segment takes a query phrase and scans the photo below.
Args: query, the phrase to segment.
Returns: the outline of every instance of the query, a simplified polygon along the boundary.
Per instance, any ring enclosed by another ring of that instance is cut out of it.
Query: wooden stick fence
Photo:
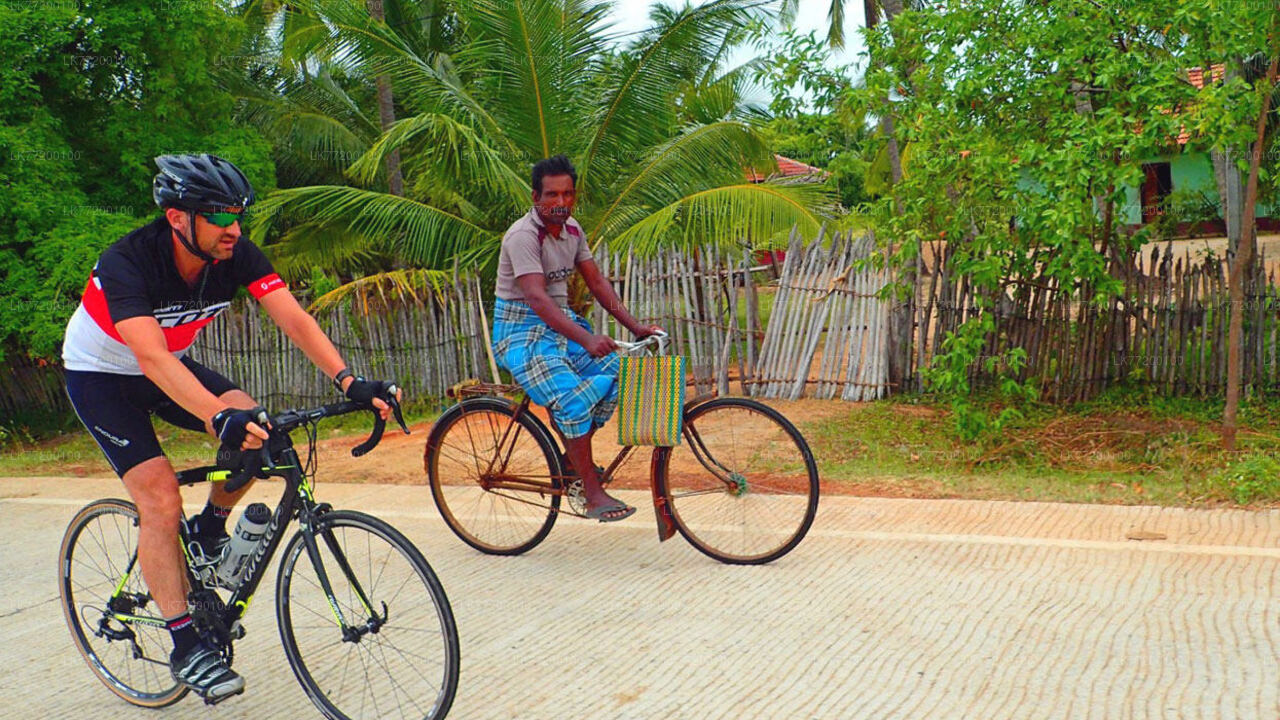
[[[470,275],[440,295],[430,297],[425,303],[391,305],[363,312],[361,307],[323,312],[316,317],[352,368],[369,377],[396,380],[410,399],[443,398],[448,387],[467,377],[492,379],[482,334],[485,324],[481,321],[479,285]],[[193,357],[229,376],[268,408],[323,402],[334,398],[333,386],[265,315],[253,304],[236,304],[207,327],[193,349]]]
[[[793,231],[779,279],[769,294],[773,298],[767,322],[761,317],[759,276],[770,267],[752,265],[749,252],[726,253],[713,247],[687,255],[672,251],[644,259],[618,253],[598,253],[603,274],[612,279],[623,302],[641,322],[662,324],[675,338],[674,352],[688,356],[697,392],[730,393],[735,380],[739,392],[769,398],[799,398],[808,393],[815,397],[865,401],[887,393],[887,348],[883,339],[888,307],[875,296],[884,283],[881,273],[867,268],[876,251],[869,238],[838,234],[806,243]],[[603,308],[595,307],[591,321],[598,331],[623,337],[626,333]]]
[[[878,297],[886,282],[870,238],[823,233],[807,244],[793,231],[777,282],[768,281],[775,267],[755,264],[752,253],[706,248],[690,254],[667,250],[648,258],[604,251],[596,257],[630,311],[644,322],[661,324],[672,333],[676,352],[689,357],[695,392],[739,393],[771,398],[813,397],[863,401],[887,395],[887,303]],[[1229,306],[1225,260],[1177,255],[1171,246],[1150,249],[1134,257],[1112,260],[1111,273],[1124,287],[1114,299],[1096,303],[1094,288],[1064,285],[1052,278],[1008,278],[981,303],[972,279],[954,271],[952,250],[940,243],[924,256],[908,389],[922,389],[921,371],[940,353],[946,336],[983,311],[991,314],[994,326],[969,374],[974,386],[992,385],[1004,374],[1037,383],[1047,401],[1087,399],[1118,383],[1144,383],[1164,394],[1217,395],[1225,390]],[[352,366],[372,377],[395,378],[413,398],[442,398],[447,388],[468,377],[496,379],[484,339],[489,331],[485,297],[478,277],[464,273],[446,290],[422,303],[329,311],[317,317]],[[205,330],[193,351],[194,357],[226,374],[270,407],[320,402],[333,398],[332,386],[254,305],[236,303]],[[1246,394],[1280,393],[1280,287],[1260,257],[1246,285],[1244,311],[1244,381]],[[60,367],[13,358],[1,369],[0,412],[8,418],[25,412],[69,411]],[[1018,372],[985,362],[1013,348],[1023,348],[1027,362]],[[589,314],[598,331],[622,338],[627,334],[601,306]]]
[[[1011,376],[1038,383],[1043,398],[1059,402],[1084,400],[1120,383],[1144,383],[1167,395],[1217,395],[1225,391],[1229,307],[1226,259],[1213,257],[1193,259],[1187,251],[1178,256],[1170,245],[1150,249],[1127,260],[1112,260],[1111,275],[1123,283],[1123,291],[1102,305],[1094,301],[1096,293],[1092,287],[1064,287],[1054,278],[1004,280],[1005,292],[986,298],[987,311],[993,316],[994,330],[987,335],[983,355],[970,369],[970,380],[977,386],[993,384],[1005,369],[988,369],[984,361],[1019,346],[1027,352],[1026,367]],[[935,248],[918,304],[912,388],[923,388],[920,371],[940,352],[943,339],[981,311],[976,290],[967,279],[948,270],[951,253],[945,247]],[[1280,289],[1264,258],[1259,257],[1246,281],[1244,308],[1244,393],[1280,391],[1280,371],[1277,367],[1277,345],[1280,340]]]
[[[859,401],[881,397],[888,392],[886,330],[888,305],[875,294],[884,284],[884,275],[869,265],[876,252],[870,237],[836,234],[826,245],[821,231],[817,239],[806,247],[793,232],[764,343],[753,393],[762,397],[795,399],[804,395],[807,383],[815,383],[814,397]]]

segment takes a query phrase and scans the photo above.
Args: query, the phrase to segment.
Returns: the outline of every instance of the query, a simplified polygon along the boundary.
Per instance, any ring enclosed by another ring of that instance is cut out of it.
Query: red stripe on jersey
[[[114,340],[124,343],[116,328],[110,316],[105,295],[92,272],[91,273],[82,297],[82,303],[90,317],[101,330]]]
[[[287,287],[286,283],[282,280],[278,274],[273,273],[250,283],[246,286],[255,299],[260,299],[268,293]]]
[[[200,330],[214,320],[214,316],[172,327],[161,328],[167,343],[167,347],[170,352],[176,352],[184,350],[191,346]]]

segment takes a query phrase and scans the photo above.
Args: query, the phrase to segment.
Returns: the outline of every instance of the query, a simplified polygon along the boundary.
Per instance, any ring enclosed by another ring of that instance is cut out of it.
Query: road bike
[[[441,583],[421,552],[391,525],[366,513],[334,509],[314,498],[316,424],[323,419],[370,408],[367,404],[346,401],[307,410],[289,410],[270,417],[269,437],[261,451],[249,451],[234,459],[220,455],[221,464],[179,471],[180,486],[219,481],[232,493],[254,477],[283,477],[284,490],[259,543],[233,588],[221,588],[216,572],[219,558],[208,559],[188,534],[185,517],[180,526],[191,614],[200,635],[232,663],[234,642],[246,635],[242,620],[290,521],[298,520],[298,529],[285,545],[276,577],[275,607],[280,637],[289,664],[309,698],[327,718],[444,718],[455,697],[460,661],[459,643],[453,613]],[[60,595],[65,616],[76,646],[96,676],[115,694],[138,707],[161,708],[179,701],[189,691],[171,676],[168,659],[171,642],[162,617],[146,588],[137,564],[138,512],[133,502],[102,498],[79,510],[67,529],[59,554]],[[373,433],[351,453],[362,456],[380,442],[386,422],[375,413]],[[291,442],[290,431],[306,429],[309,446],[305,465]],[[394,417],[407,434],[399,406],[393,402]]]
[[[652,448],[649,483],[661,542],[679,532],[701,553],[731,564],[764,564],[782,557],[797,546],[813,524],[819,500],[819,476],[812,453],[802,434],[781,413],[753,399],[710,395],[695,397],[684,405],[681,445]],[[519,555],[542,543],[561,514],[586,517],[581,485],[561,446],[541,418],[531,410],[529,400],[517,386],[466,382],[451,391],[460,401],[439,416],[430,433],[423,459],[435,503],[449,528],[468,545],[491,555]],[[600,469],[601,482],[607,488],[635,446],[622,446],[612,463]],[[651,349],[658,341],[655,336],[635,343],[615,342],[628,351]]]

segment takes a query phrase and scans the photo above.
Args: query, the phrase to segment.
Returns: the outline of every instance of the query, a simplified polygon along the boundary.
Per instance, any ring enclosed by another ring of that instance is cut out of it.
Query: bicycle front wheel
[[[477,398],[464,401],[444,412],[434,425],[426,447],[424,460],[434,500],[445,522],[461,540],[484,553],[500,555],[517,555],[532,549],[546,537],[556,520],[561,499],[561,467],[555,445],[539,422],[526,412],[516,421],[512,404],[499,398]]]
[[[138,533],[138,513],[133,503],[116,499],[97,500],[78,511],[65,533],[59,556],[60,597],[66,621],[76,647],[96,676],[111,691],[131,704],[151,708],[165,707],[181,699],[188,691],[171,676],[169,665],[170,636],[144,582],[136,560]]]
[[[816,514],[819,495],[819,477],[811,451],[799,431],[777,411],[754,400],[742,398],[717,398],[689,409],[685,414],[682,446],[657,449],[655,469],[659,494],[666,500],[678,530],[698,550],[722,562],[734,564],[763,564],[781,557],[798,545],[810,528]]]
[[[289,541],[278,571],[276,604],[279,629],[286,655],[295,675],[314,704],[331,720],[410,718],[433,720],[447,716],[456,691],[460,658],[458,638],[451,607],[435,573],[417,548],[387,523],[359,512],[333,511],[320,516],[312,528],[319,564],[311,561],[303,529]],[[322,572],[333,594],[325,593]]]

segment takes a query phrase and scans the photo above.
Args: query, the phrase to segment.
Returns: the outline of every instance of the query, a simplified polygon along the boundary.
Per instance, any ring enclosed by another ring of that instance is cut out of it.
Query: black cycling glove
[[[261,416],[265,415],[265,410],[261,406],[248,409],[242,409],[228,408],[221,411],[214,416],[211,421],[212,428],[223,446],[236,450],[240,449],[247,435],[247,424],[252,423],[262,424]]]
[[[386,401],[389,397],[394,398],[389,389],[394,387],[394,383],[383,381],[369,381],[358,375],[347,388],[345,394],[348,399],[357,402],[371,405],[374,398],[380,398]]]

